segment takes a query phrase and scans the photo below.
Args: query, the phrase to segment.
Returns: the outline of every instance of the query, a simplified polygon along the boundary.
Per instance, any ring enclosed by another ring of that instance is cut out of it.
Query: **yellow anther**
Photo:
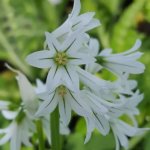
[[[54,61],[57,63],[55,64],[62,65],[66,65],[68,61],[68,57],[66,53],[62,52],[58,52],[60,53],[57,53],[54,59]]]
[[[58,94],[63,97],[64,96],[67,94],[67,90],[65,86],[62,85],[58,87]]]

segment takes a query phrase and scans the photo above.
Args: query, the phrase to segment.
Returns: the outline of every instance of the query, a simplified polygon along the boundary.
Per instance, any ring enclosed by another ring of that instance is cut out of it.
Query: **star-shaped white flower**
[[[32,53],[26,59],[29,64],[35,67],[42,68],[50,68],[47,78],[47,86],[48,90],[56,89],[54,88],[62,81],[70,88],[73,90],[79,90],[79,81],[78,72],[76,71],[76,67],[90,62],[94,62],[95,58],[87,54],[80,52],[82,48],[84,48],[82,44],[80,43],[84,43],[84,39],[80,33],[73,33],[72,38],[67,40],[66,42],[62,44],[57,41],[56,38],[49,33],[46,33],[46,41],[48,44],[48,49]]]
[[[52,92],[46,91],[45,93],[39,94],[39,99],[40,97],[43,101],[44,100],[41,104],[36,114],[38,116],[45,116],[45,115],[50,113],[54,111],[54,109],[58,106],[59,109],[60,119],[63,123],[64,125],[68,125],[70,121],[71,117],[71,112],[72,110],[81,116],[87,116],[91,111],[90,107],[87,104],[85,99],[84,101],[82,96],[82,99],[79,93],[81,92],[76,93],[72,91],[64,85],[62,84],[61,84]]]

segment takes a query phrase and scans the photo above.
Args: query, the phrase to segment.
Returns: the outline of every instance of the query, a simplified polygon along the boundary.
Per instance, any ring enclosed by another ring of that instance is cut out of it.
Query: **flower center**
[[[54,60],[57,65],[66,65],[68,61],[68,57],[66,53],[62,52],[58,52],[55,57]]]
[[[65,86],[62,85],[58,87],[58,94],[63,97],[64,96],[67,94],[67,90]]]

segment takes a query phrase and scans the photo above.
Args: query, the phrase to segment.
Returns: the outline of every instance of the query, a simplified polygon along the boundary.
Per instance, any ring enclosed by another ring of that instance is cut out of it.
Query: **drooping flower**
[[[128,51],[117,54],[112,54],[111,55],[112,51],[111,49],[105,49],[100,52],[97,57],[97,63],[101,65],[103,67],[107,69],[113,73],[119,76],[120,76],[125,73],[130,74],[139,74],[144,72],[145,67],[141,62],[137,61],[140,57],[141,57],[142,53],[138,51],[138,49],[141,45],[141,41],[139,40],[137,40],[134,46],[130,49]]]
[[[111,72],[121,77],[124,73],[129,74],[136,74],[143,73],[145,68],[143,64],[137,60],[142,56],[142,53],[138,51],[138,50],[141,45],[141,41],[139,40],[137,40],[133,47],[127,51],[120,53],[116,54],[112,54],[112,49],[105,49],[100,52],[99,51],[99,44],[97,40],[95,39],[91,39],[89,43],[89,48],[92,49],[88,51],[92,54],[91,55],[95,56],[97,60],[97,63],[88,64],[86,67],[89,72],[94,73],[104,68],[109,70]],[[92,69],[94,70],[91,70]]]
[[[71,34],[73,33],[71,32],[74,32],[78,30],[79,31],[86,32],[100,25],[100,24],[99,20],[98,20],[94,18],[93,18],[95,14],[95,12],[89,12],[79,15],[81,7],[81,5],[80,0],[74,0],[74,4],[72,12],[70,13],[67,20],[59,27],[51,33],[54,37],[56,37],[59,42],[63,43],[63,42],[68,40],[66,39],[72,38]]]
[[[120,149],[120,145],[124,147],[126,150],[128,147],[128,138],[131,137],[143,134],[144,132],[145,131],[150,129],[147,128],[141,129],[137,127],[132,126],[126,123],[125,122],[118,119],[111,119],[110,124],[115,138],[116,144],[116,150],[119,150]]]
[[[54,111],[57,106],[58,106],[59,109],[60,119],[63,123],[64,125],[68,125],[70,121],[71,117],[71,112],[72,110],[76,112],[78,114],[82,116],[86,116],[90,110],[85,101],[84,102],[82,98],[81,100],[80,94],[73,91],[72,91],[68,88],[62,83],[63,84],[58,85],[58,87],[52,92],[47,91],[44,93],[39,94],[39,99],[40,97],[43,101],[44,100],[40,106],[36,114],[38,116],[43,116],[50,113]]]
[[[5,134],[0,140],[0,145],[2,145],[9,141],[10,141],[10,146],[11,150],[20,150],[21,144],[24,144],[26,146],[31,146],[32,144],[30,142],[30,138],[32,135],[32,134],[35,130],[34,124],[32,123],[30,119],[26,118],[25,118],[19,123],[18,123],[15,121],[12,122],[8,127],[4,129],[0,129],[0,134]]]

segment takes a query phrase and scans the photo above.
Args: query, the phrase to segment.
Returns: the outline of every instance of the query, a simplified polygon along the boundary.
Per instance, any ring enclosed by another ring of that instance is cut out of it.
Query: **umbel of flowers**
[[[3,101],[0,102],[0,109],[5,118],[13,121],[8,128],[0,130],[0,134],[5,134],[0,140],[1,145],[10,140],[11,142],[11,150],[20,150],[21,143],[31,147],[30,137],[36,132],[35,126],[35,122],[41,121],[43,124],[43,129],[50,144],[52,139],[52,148],[55,150],[55,146],[53,147],[53,134],[49,127],[50,123],[49,114],[58,113],[57,117],[52,120],[51,125],[58,119],[57,123],[62,134],[69,134],[68,126],[72,117],[72,112],[74,112],[85,119],[87,130],[85,141],[86,144],[90,139],[92,132],[96,129],[104,136],[108,134],[112,131],[116,142],[116,150],[119,150],[120,145],[128,149],[128,137],[132,137],[142,133],[145,129],[138,128],[136,118],[135,120],[135,115],[140,114],[137,105],[142,101],[143,96],[137,88],[137,82],[133,80],[129,79],[130,74],[138,74],[143,73],[145,68],[143,64],[138,61],[142,54],[138,49],[141,45],[141,41],[137,40],[131,49],[130,49],[125,52],[117,54],[113,54],[111,49],[105,49],[100,51],[98,39],[91,38],[87,31],[88,31],[100,25],[100,21],[94,18],[95,12],[88,12],[80,15],[80,0],[74,0],[74,6],[66,21],[59,27],[51,33],[47,32],[45,33],[46,39],[44,49],[28,55],[26,61],[32,66],[43,69],[48,68],[49,69],[45,84],[38,80],[38,85],[36,89],[32,86],[24,75],[18,71],[14,70],[18,75],[18,80],[22,101],[21,106],[14,112],[11,111],[9,105],[12,105]],[[112,82],[104,80],[94,75],[105,68],[117,77],[117,80]],[[132,124],[129,124],[119,118],[124,115],[128,116],[132,120]]]

